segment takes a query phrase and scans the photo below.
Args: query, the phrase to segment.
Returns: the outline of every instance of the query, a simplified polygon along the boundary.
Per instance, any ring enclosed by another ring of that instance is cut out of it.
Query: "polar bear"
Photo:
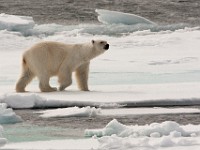
[[[90,60],[105,52],[105,51],[109,49],[109,45],[106,41],[102,40],[93,40],[89,43],[75,44],[67,44],[58,42],[50,41],[41,42],[32,46],[31,48],[24,52],[22,62],[22,72],[20,77],[16,85],[16,92],[25,92],[25,88],[31,81],[36,76],[39,80],[39,87],[42,92],[50,92],[58,90],[50,86],[49,83],[50,77],[54,76],[58,76],[58,81],[60,85],[59,87],[59,91],[63,91],[64,89],[72,84],[72,72],[75,72],[77,83],[80,90],[84,91],[88,91],[88,77]]]

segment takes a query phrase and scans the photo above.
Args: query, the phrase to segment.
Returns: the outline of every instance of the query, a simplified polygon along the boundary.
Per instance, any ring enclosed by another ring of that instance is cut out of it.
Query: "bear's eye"
[[[100,44],[104,44],[103,40],[102,42],[101,40]]]

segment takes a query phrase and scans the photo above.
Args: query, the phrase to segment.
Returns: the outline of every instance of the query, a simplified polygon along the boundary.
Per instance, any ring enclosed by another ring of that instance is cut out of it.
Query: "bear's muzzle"
[[[105,50],[108,50],[109,48],[109,44],[106,44],[104,47]]]

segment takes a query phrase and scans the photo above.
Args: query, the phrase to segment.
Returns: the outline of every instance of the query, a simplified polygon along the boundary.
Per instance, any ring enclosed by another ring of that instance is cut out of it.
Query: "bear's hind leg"
[[[16,92],[25,92],[25,88],[28,84],[28,83],[32,82],[31,81],[35,76],[29,69],[24,67],[22,72],[21,76],[16,84]]]
[[[62,72],[59,72],[58,77],[58,81],[60,85],[59,90],[59,91],[63,91],[64,89],[72,84],[72,74],[70,71],[66,73]]]
[[[49,81],[50,77],[46,76],[42,76],[40,77],[39,78],[39,87],[42,93],[43,92],[50,92],[57,91],[57,88],[54,88],[49,85]]]

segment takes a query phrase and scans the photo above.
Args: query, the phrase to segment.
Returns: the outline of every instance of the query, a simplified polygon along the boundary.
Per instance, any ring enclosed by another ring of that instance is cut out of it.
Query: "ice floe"
[[[9,95],[5,95],[0,98],[1,100],[1,102],[5,102],[9,107],[14,108],[18,108],[16,109],[23,108],[32,108],[38,105],[44,106],[41,104],[43,104],[45,100],[39,96],[35,94],[25,95],[22,96],[17,94],[11,94]]]
[[[145,136],[150,137],[159,137],[172,135],[176,136],[178,135],[173,133],[179,133],[181,136],[186,137],[196,135],[196,136],[200,136],[200,125],[191,125],[190,124],[191,128],[188,132],[187,126],[185,127],[183,127],[177,123],[172,121],[166,121],[162,123],[153,123],[149,125],[141,126],[136,125],[134,126],[127,126],[122,124],[115,119],[114,119],[106,125],[106,127],[102,129],[89,129],[85,130],[85,136],[89,136],[91,137],[95,135],[99,137],[105,136],[109,136],[116,135],[120,137],[130,137],[128,136],[135,137],[141,137]]]
[[[107,124],[105,128],[101,129],[89,129],[85,130],[85,136],[94,136],[103,137],[98,139],[98,140],[100,144],[99,149],[123,149],[144,148],[148,149],[151,148],[155,149],[157,148],[159,149],[169,147],[171,148],[176,147],[176,148],[184,146],[193,146],[200,145],[199,137],[200,135],[200,126],[198,125],[189,125],[183,126],[178,124],[178,123],[171,121],[167,121],[160,123],[153,123],[149,125],[140,126],[138,125],[127,126],[120,123],[115,119],[111,121],[111,122]]]
[[[16,115],[14,111],[10,108],[7,108],[7,104],[3,103],[0,103],[0,124],[16,123],[23,121],[22,120],[20,116]]]
[[[0,30],[4,30],[5,29],[13,31],[22,31],[30,29],[32,29],[35,24],[32,17],[27,16],[23,16],[11,15],[1,13],[0,16]]]
[[[34,91],[37,87],[33,86],[32,92],[22,93],[18,93],[8,92],[5,87],[1,90],[4,94],[0,97],[0,103],[7,103],[8,107],[15,108],[52,108],[75,107],[73,106],[82,107],[86,107],[86,106],[107,108],[130,107],[154,107],[177,106],[195,106],[200,105],[200,92],[199,94],[200,84],[198,83],[174,83],[172,84],[157,84],[135,85],[108,85],[90,86],[94,90],[90,92],[77,91],[77,87],[73,86],[65,91],[62,92],[42,93],[38,91]]]
[[[94,117],[101,114],[101,109],[93,107],[87,106],[89,107],[84,107],[82,108],[76,107],[62,108],[50,110],[48,110],[37,112],[39,113],[43,113],[39,116],[44,118],[55,117]]]
[[[123,149],[130,150],[134,149],[145,150],[157,149],[162,150],[175,150],[179,149],[182,150],[186,150],[190,149],[197,150],[199,149],[200,143],[199,137],[179,137],[165,136],[158,138],[160,137],[140,137],[142,138],[126,137],[124,138],[116,136],[112,136],[110,137],[103,137],[98,140],[99,142],[99,149]]]
[[[146,115],[167,114],[186,114],[199,113],[200,115],[200,109],[196,108],[156,108],[158,107],[152,108],[122,108],[108,109],[104,109],[87,106],[88,107],[75,107],[62,108],[52,109],[36,112],[42,115],[39,116],[44,118],[57,117],[87,117],[106,116],[119,116],[138,115]]]
[[[124,24],[128,25],[139,24],[151,24],[155,25],[155,23],[147,19],[137,15],[126,13],[121,12],[117,11],[113,11],[102,9],[96,9],[95,11],[97,12],[99,16],[98,15],[98,20],[103,23],[110,24]]]

